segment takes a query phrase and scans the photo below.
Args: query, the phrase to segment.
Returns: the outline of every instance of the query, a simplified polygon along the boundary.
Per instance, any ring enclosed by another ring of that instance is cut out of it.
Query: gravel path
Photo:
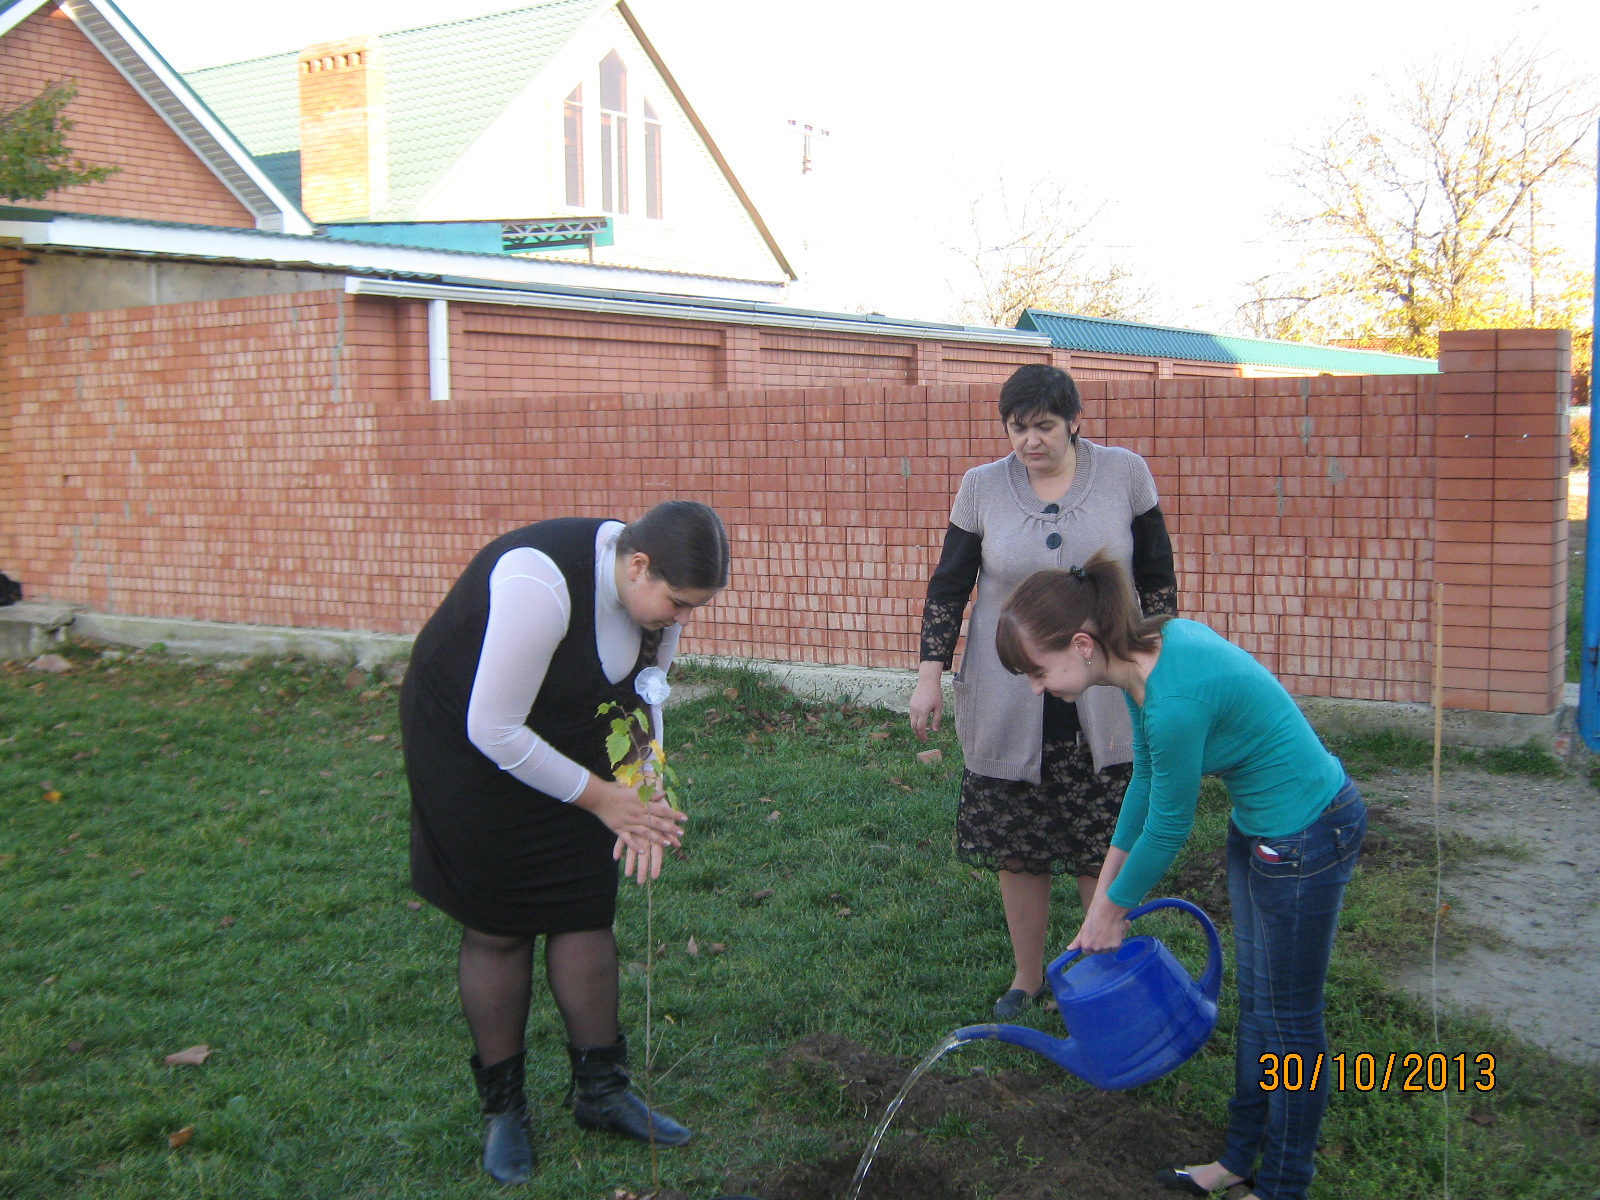
[[[1445,872],[1444,891],[1451,918],[1476,926],[1491,935],[1439,963],[1437,987],[1440,1000],[1494,1020],[1571,1062],[1600,1064],[1600,795],[1585,779],[1540,780],[1457,769],[1445,772],[1440,790],[1445,827],[1495,847],[1517,847],[1516,855],[1494,852]],[[1392,807],[1391,817],[1432,831],[1432,775],[1422,772],[1397,772],[1360,784],[1366,797]],[[1425,963],[1401,976],[1401,984],[1426,1000],[1434,991],[1431,967]]]

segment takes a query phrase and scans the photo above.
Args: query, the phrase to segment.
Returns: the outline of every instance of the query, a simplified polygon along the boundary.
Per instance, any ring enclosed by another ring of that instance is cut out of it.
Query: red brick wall
[[[454,397],[427,399],[422,306],[315,293],[12,321],[15,507],[0,527],[0,565],[39,593],[124,612],[338,628],[414,631],[479,544],[515,524],[564,513],[630,516],[671,495],[703,498],[723,512],[736,540],[735,584],[692,628],[693,650],[830,663],[910,666],[925,585],[962,470],[1003,454],[992,383],[719,390],[705,386],[707,339],[689,326],[677,342],[637,332],[642,374],[680,372],[672,390],[549,391],[558,378],[514,345],[573,331],[496,333],[497,310],[456,309]],[[1434,561],[1446,579],[1454,707],[1549,712],[1559,700],[1565,585],[1564,333],[1498,333],[1480,350],[1448,341],[1443,377],[1088,381],[1086,434],[1132,448],[1149,458],[1175,538],[1184,608],[1260,655],[1296,693],[1403,701],[1429,698]],[[758,371],[748,328],[730,370]],[[1462,419],[1480,447],[1467,456],[1450,450]],[[573,354],[571,374],[600,369]]]
[[[1019,364],[1046,361],[1072,371],[1080,379],[1158,377],[1157,361],[1079,355],[1050,347],[887,337],[626,316],[596,315],[506,306],[459,304],[452,306],[452,372],[459,385],[518,392],[669,391],[740,387],[824,387],[864,381],[886,384],[1002,383]],[[1237,367],[1179,362],[1167,365],[1176,376],[1238,376]]]
[[[117,165],[123,169],[105,182],[61,190],[36,203],[64,211],[247,228],[255,228],[255,219],[58,7],[47,4],[0,38],[0,109],[12,107],[37,95],[48,83],[73,79],[79,94],[64,115],[76,125],[66,138],[75,156],[92,165]]]

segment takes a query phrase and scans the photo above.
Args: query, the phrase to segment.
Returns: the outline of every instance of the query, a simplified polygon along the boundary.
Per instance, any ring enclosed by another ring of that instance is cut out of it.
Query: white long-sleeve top
[[[554,652],[569,630],[571,605],[565,578],[551,557],[532,547],[518,547],[504,554],[491,572],[488,620],[467,711],[467,734],[472,744],[500,767],[525,784],[569,803],[587,787],[591,772],[557,750],[524,723],[543,683]],[[606,521],[597,532],[595,548],[595,636],[603,673],[614,684],[627,676],[637,661],[643,633],[620,602],[615,579],[616,545],[623,523]],[[674,624],[663,631],[657,665],[669,667],[682,629]],[[651,723],[657,740],[663,735],[660,706],[650,706]]]

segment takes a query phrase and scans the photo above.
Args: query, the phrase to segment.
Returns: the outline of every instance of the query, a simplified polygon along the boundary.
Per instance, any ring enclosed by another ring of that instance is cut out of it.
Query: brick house
[[[624,0],[546,0],[542,3],[481,17],[321,44],[302,50],[188,73],[189,82],[317,224],[355,226],[346,232],[361,237],[363,225],[547,219],[589,220],[604,233],[583,247],[553,252],[617,267],[766,284],[765,298],[776,299],[794,274],[776,240]],[[705,290],[692,282],[671,290]]]
[[[223,124],[200,104],[192,92],[113,5],[84,0],[3,0],[0,4],[0,108],[9,109],[34,97],[49,83],[72,79],[79,92],[67,115],[76,125],[71,138],[75,155],[93,164],[114,164],[122,169],[105,182],[58,191],[49,199],[52,210],[95,214],[162,218],[204,225],[310,234],[310,224]]]

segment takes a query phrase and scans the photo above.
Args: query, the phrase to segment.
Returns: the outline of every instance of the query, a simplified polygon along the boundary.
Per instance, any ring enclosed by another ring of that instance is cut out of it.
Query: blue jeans
[[[1318,1056],[1327,1052],[1323,994],[1343,893],[1357,862],[1368,819],[1361,794],[1348,779],[1325,811],[1303,831],[1283,838],[1254,838],[1230,823],[1227,846],[1228,882],[1234,929],[1239,1001],[1235,1087],[1225,1148],[1218,1160],[1230,1173],[1254,1178],[1260,1200],[1303,1200],[1312,1181],[1319,1127],[1327,1104],[1329,1069],[1324,1061],[1315,1092],[1308,1088]],[[1300,1055],[1304,1076],[1280,1070],[1273,1091],[1261,1087],[1269,1079],[1262,1055]],[[1296,1091],[1283,1085],[1299,1082]]]

